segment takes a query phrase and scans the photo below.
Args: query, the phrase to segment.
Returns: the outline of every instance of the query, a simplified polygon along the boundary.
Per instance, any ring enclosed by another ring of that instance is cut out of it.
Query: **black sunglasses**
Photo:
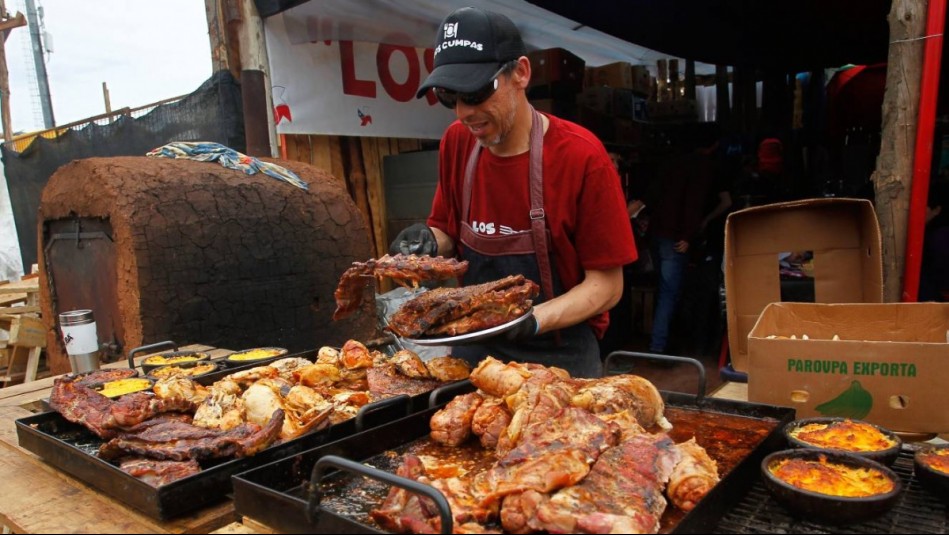
[[[459,100],[469,106],[476,106],[481,104],[490,98],[497,90],[499,86],[498,78],[504,72],[511,68],[506,64],[499,69],[488,83],[482,87],[472,92],[464,93],[458,92],[448,89],[437,87],[434,90],[436,96],[440,103],[451,110],[455,109]]]
[[[446,107],[453,110],[455,109],[459,100],[469,106],[476,106],[481,104],[490,98],[495,93],[499,86],[498,80],[495,76],[493,80],[481,88],[469,93],[462,93],[447,89],[441,88],[435,88],[435,94],[440,103]]]

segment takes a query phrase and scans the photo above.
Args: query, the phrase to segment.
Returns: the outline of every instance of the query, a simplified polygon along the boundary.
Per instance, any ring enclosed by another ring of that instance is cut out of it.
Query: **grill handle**
[[[690,364],[696,367],[698,371],[697,400],[701,400],[705,397],[706,391],[706,374],[705,369],[701,362],[693,358],[670,355],[627,351],[614,351],[607,356],[604,362],[603,374],[606,376],[612,367],[614,360],[623,360],[629,358],[641,358],[675,363],[680,362]]]
[[[366,429],[365,420],[366,416],[380,410],[401,404],[404,404],[405,416],[409,416],[411,413],[411,397],[405,394],[400,394],[395,396],[387,398],[367,404],[361,407],[357,413],[355,420],[356,432],[361,432]]]
[[[430,394],[428,408],[433,408],[444,402],[443,400],[454,397],[463,393],[467,393],[475,389],[469,378],[460,381],[437,387]]]
[[[134,355],[144,352],[170,347],[176,352],[178,349],[178,344],[173,341],[169,340],[167,341],[159,342],[135,348],[129,351],[127,359],[128,359],[128,365],[130,369],[135,369]]]
[[[446,534],[452,533],[453,529],[452,517],[450,507],[444,495],[433,487],[412,480],[334,455],[325,455],[317,461],[312,472],[308,492],[306,515],[308,522],[312,525],[316,524],[321,511],[320,504],[323,495],[321,485],[327,467],[332,467],[349,472],[356,475],[368,477],[391,485],[396,486],[431,499],[437,506],[441,522],[441,533]]]

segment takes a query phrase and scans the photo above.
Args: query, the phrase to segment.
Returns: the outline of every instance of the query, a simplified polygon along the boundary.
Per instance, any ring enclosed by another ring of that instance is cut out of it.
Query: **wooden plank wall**
[[[312,164],[331,173],[335,177],[345,181],[348,190],[354,201],[364,215],[372,232],[373,246],[378,258],[388,253],[387,223],[383,169],[383,158],[388,155],[422,150],[422,140],[413,139],[311,135],[286,135],[281,137],[286,147],[286,159]]]

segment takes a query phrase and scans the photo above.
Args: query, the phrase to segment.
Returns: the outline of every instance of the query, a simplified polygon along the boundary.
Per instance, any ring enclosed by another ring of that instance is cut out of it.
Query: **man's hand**
[[[402,230],[391,244],[389,250],[390,254],[403,254],[426,255],[435,256],[437,253],[438,245],[432,230],[426,225],[422,223],[416,223]]]
[[[538,333],[538,323],[535,317],[532,314],[531,316],[503,334],[504,339],[510,342],[522,342],[532,338]]]

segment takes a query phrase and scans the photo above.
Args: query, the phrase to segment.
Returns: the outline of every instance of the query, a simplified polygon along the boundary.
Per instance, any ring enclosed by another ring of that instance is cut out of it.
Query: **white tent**
[[[432,47],[437,25],[450,11],[473,4],[470,0],[414,0],[410,2],[391,0],[379,0],[354,2],[350,0],[321,0],[307,2],[285,11],[291,43],[346,40],[421,47]],[[598,66],[618,61],[622,61],[654,67],[657,60],[673,57],[614,37],[553,13],[523,0],[478,0],[477,5],[485,9],[505,14],[518,26],[529,49],[564,48],[579,56],[590,66]],[[696,74],[714,74],[714,65],[696,64]]]
[[[4,175],[2,162],[0,162],[0,280],[18,280],[24,273],[19,245],[7,184]]]

